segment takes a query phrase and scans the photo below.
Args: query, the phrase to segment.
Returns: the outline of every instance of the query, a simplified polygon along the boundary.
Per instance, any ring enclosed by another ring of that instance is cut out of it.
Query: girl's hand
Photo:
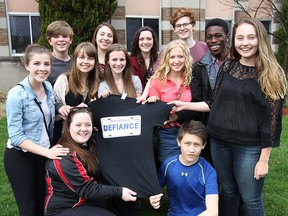
[[[49,149],[47,149],[47,153],[46,157],[50,159],[62,159],[61,155],[62,156],[66,156],[69,152],[69,148],[66,148],[59,144],[56,145]]]
[[[61,118],[65,118],[70,112],[70,110],[72,107],[68,105],[65,105],[61,107],[60,108],[58,111],[58,113],[63,117]]]
[[[254,177],[257,181],[258,180],[263,177],[264,177],[268,174],[268,170],[269,166],[268,165],[268,161],[259,160],[256,165],[254,171]]]
[[[171,113],[173,113],[181,111],[185,109],[185,106],[187,102],[177,101],[174,101],[166,103],[169,105],[174,104],[174,106],[172,108]]]
[[[125,187],[123,187],[122,190],[122,199],[125,201],[136,201],[137,197],[136,198],[137,193]]]
[[[109,91],[111,90],[105,90],[99,94],[98,97],[100,98],[101,97],[105,98],[108,97],[111,92]]]
[[[87,104],[86,104],[82,102],[82,104],[81,102],[78,106],[77,104],[77,107],[88,107]]]
[[[143,95],[143,94],[135,99],[137,100],[136,103],[140,103],[145,104],[146,102],[146,96]]]
[[[151,103],[156,103],[159,99],[159,97],[157,96],[153,96],[149,97],[146,101],[146,102]]]
[[[151,206],[155,209],[159,209],[161,205],[161,198],[163,195],[161,192],[160,194],[152,196],[149,197],[149,199]]]

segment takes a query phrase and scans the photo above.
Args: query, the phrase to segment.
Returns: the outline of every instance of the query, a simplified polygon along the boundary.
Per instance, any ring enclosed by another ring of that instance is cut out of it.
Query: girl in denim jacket
[[[29,74],[26,78],[8,92],[6,107],[8,132],[9,138],[7,142],[7,146],[4,157],[4,164],[7,175],[12,187],[18,207],[20,216],[38,216],[43,215],[45,194],[45,166],[46,158],[55,159],[61,159],[61,156],[67,155],[69,150],[59,145],[50,148],[50,141],[52,137],[53,125],[55,115],[54,100],[51,83],[45,81],[50,74],[51,66],[51,55],[49,50],[37,44],[33,44],[26,47],[23,63]]]

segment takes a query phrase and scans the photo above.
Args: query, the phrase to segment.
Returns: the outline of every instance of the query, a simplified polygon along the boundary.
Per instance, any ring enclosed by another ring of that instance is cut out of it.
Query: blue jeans
[[[265,178],[261,178],[257,181],[254,177],[254,169],[260,157],[261,151],[261,145],[254,146],[250,146],[232,142],[228,142],[211,137],[210,141],[212,158],[218,177],[221,187],[219,216],[238,216],[239,202],[241,196],[243,208],[243,212],[245,216],[264,216],[264,210],[262,192]]]
[[[161,128],[159,131],[159,161],[162,163],[167,159],[175,155],[180,154],[180,146],[179,148],[176,138],[177,140],[177,137],[179,129],[178,127],[172,127],[170,128]]]

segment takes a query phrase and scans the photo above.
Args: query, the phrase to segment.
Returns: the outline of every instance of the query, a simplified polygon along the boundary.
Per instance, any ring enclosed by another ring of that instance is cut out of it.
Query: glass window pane
[[[10,26],[11,39],[12,47],[12,54],[18,53],[22,53],[24,52],[27,45],[31,43],[30,38],[29,18],[28,16],[9,16]]]
[[[151,18],[147,19],[146,17],[144,20],[144,26],[148,26],[154,30],[156,32],[158,40],[159,42],[159,19]]]
[[[33,43],[37,43],[40,36],[40,16],[33,16],[31,17],[32,31],[32,35]]]
[[[135,33],[141,26],[142,28],[142,19],[140,18],[126,18],[126,41],[127,49],[130,53],[132,46],[133,41],[134,39]]]

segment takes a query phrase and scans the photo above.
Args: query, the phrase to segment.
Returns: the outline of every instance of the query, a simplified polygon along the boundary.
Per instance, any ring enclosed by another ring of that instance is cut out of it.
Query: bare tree
[[[279,52],[283,54],[283,57],[278,58],[287,75],[288,67],[288,0],[265,0],[253,1],[254,4],[248,4],[248,1],[242,0],[217,0],[222,4],[228,7],[235,8],[235,13],[234,15],[236,20],[240,19],[244,17],[252,17],[256,18],[263,17],[268,17],[272,19],[274,23],[279,24],[280,28],[275,32],[267,32],[274,37],[272,41],[276,41],[279,45]]]

